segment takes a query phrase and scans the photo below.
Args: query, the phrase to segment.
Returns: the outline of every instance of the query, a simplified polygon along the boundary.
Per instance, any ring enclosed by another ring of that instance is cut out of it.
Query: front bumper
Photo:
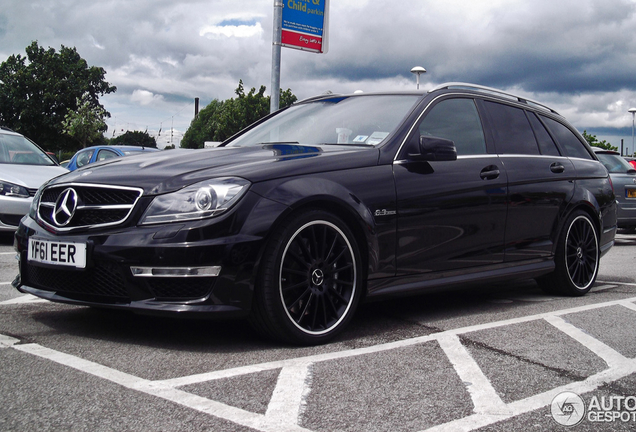
[[[98,233],[56,235],[45,230],[29,217],[25,218],[15,236],[20,272],[13,284],[17,290],[49,300],[64,303],[130,310],[142,313],[163,314],[179,314],[215,317],[246,316],[250,312],[258,262],[266,233],[250,230],[250,217],[238,223],[236,214],[222,219],[142,227],[130,226]],[[29,241],[31,237],[46,241],[86,243],[86,267],[82,269],[72,267],[28,261]],[[256,205],[250,215],[267,214],[267,218],[274,217],[283,208],[279,204],[260,201],[263,207]],[[256,217],[262,228],[263,217]],[[237,233],[236,226],[245,228]],[[271,220],[263,226],[270,227]],[[272,206],[280,207],[273,211]]]
[[[32,201],[32,197],[26,198],[17,198],[2,196],[0,196],[0,232],[15,232],[22,217],[29,212],[29,209]]]

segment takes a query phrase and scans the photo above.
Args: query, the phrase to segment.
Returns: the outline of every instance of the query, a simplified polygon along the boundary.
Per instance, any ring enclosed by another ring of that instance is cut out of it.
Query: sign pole
[[[280,80],[281,58],[281,49],[282,19],[282,13],[284,5],[280,0],[274,0],[273,33],[272,58],[271,81],[270,114],[276,111],[279,109],[280,95]]]

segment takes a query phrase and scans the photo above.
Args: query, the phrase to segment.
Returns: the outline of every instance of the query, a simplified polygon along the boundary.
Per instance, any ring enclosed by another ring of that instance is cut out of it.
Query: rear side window
[[[484,104],[487,110],[494,129],[492,132],[497,152],[501,154],[523,154],[536,155],[540,154],[536,139],[530,124],[524,110],[510,106],[489,101],[485,101]]]
[[[586,159],[594,159],[592,157],[584,145],[569,128],[554,120],[546,117],[541,116],[541,118],[555,137],[563,150],[568,157],[574,157]]]
[[[528,112],[528,117],[533,128],[535,133],[535,136],[539,145],[540,150],[541,154],[555,156],[559,156],[560,153],[556,145],[550,135],[545,128],[538,118],[535,113]]]
[[[114,158],[119,156],[118,154],[110,150],[106,149],[101,149],[103,150],[100,150],[97,156],[96,161],[102,161],[107,159]]]
[[[459,98],[444,100],[435,105],[422,121],[419,126],[420,135],[425,136],[432,136],[452,140],[455,144],[458,155],[465,155],[486,154],[486,145],[481,121],[474,102],[472,99],[465,99]]]

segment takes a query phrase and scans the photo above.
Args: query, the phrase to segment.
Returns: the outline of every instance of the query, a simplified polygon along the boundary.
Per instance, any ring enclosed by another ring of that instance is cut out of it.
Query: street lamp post
[[[413,73],[417,75],[417,89],[419,89],[420,85],[420,75],[427,72],[425,68],[420,66],[416,66],[411,69],[411,73]]]
[[[634,149],[634,119],[636,112],[636,108],[631,108],[627,111],[630,112],[632,115],[632,149]]]

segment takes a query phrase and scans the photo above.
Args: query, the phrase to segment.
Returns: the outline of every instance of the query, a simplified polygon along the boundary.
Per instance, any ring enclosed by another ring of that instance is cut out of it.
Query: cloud
[[[262,37],[263,29],[260,22],[253,19],[251,20],[229,19],[223,21],[217,25],[205,26],[199,31],[199,35],[212,39],[222,37],[230,38],[234,37],[241,38]]]
[[[466,81],[508,90],[553,105],[579,128],[632,128],[627,107],[636,106],[636,30],[636,3],[631,0],[470,0],[403,0],[391,3],[366,0],[331,1],[328,55],[320,55],[286,49],[282,51],[281,86],[302,98],[329,90],[336,92],[412,89],[416,81],[409,69],[419,64],[429,71],[422,78],[422,88],[447,81]],[[231,98],[241,78],[246,88],[270,85],[272,21],[272,3],[259,0],[181,0],[155,0],[87,2],[83,0],[27,0],[9,3],[0,9],[0,62],[12,54],[21,53],[35,39],[44,47],[74,46],[87,63],[105,68],[107,80],[118,88],[117,94],[104,99],[107,110],[127,124],[156,124],[156,129],[199,96],[203,105],[211,100]],[[179,129],[186,130],[193,115],[187,110],[179,117]]]
[[[151,91],[141,90],[137,89],[139,90],[134,90],[131,96],[131,101],[138,104],[143,105],[147,105],[159,103],[164,101],[164,96],[162,95],[153,94]]]

